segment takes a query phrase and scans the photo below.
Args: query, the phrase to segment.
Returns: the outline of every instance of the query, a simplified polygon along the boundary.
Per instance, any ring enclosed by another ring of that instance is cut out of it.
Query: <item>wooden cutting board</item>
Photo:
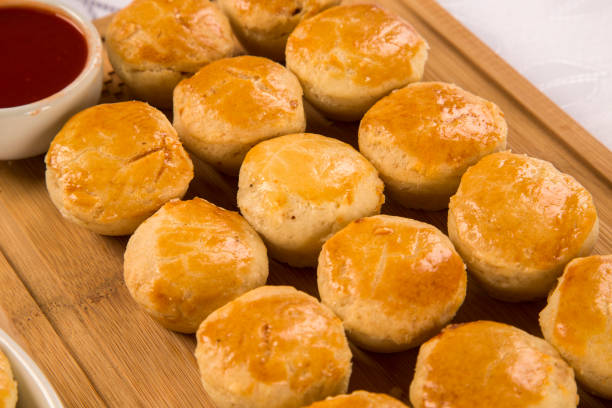
[[[177,334],[164,329],[139,310],[128,294],[122,278],[122,260],[127,239],[99,236],[64,220],[53,206],[45,189],[43,156],[26,160],[0,163],[0,327],[10,333],[31,355],[46,374],[67,406],[95,407],[99,406],[128,407],[148,406],[214,407],[202,389],[193,353],[195,336]],[[424,79],[453,82],[498,104],[504,110],[509,126],[509,146],[514,152],[525,153],[551,161],[562,171],[572,174],[592,193],[599,211],[601,230],[595,253],[612,253],[612,153],[604,147],[456,21],[433,0],[379,0],[382,4],[410,21],[429,42],[431,49]],[[390,393],[406,402],[413,373],[417,350],[387,355],[365,352],[353,346],[354,368],[350,388]],[[454,322],[488,319],[509,323],[536,335],[541,335],[536,318],[545,302],[510,304],[488,298],[474,282],[470,280],[467,297]],[[200,196],[226,208],[235,209],[236,179],[220,176],[205,165],[196,162],[196,176],[186,197]],[[269,284],[289,284],[316,295],[314,270],[293,268],[271,261]],[[308,130],[355,143],[357,124],[331,123],[309,108]],[[432,223],[445,231],[446,212],[423,212],[404,209],[389,201],[383,208],[383,213],[406,216]],[[126,98],[125,89],[107,65],[103,102]],[[581,407],[602,408],[611,404],[581,392]],[[108,20],[97,21],[102,33]]]

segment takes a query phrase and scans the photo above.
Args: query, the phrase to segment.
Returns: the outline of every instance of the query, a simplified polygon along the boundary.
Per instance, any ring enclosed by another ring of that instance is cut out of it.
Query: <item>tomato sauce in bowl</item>
[[[31,103],[53,95],[74,81],[84,69],[88,56],[88,48],[86,39],[81,29],[67,17],[50,9],[22,6],[0,7],[0,108],[14,107]]]
[[[16,160],[39,155],[47,151],[50,141],[71,116],[84,109],[98,103],[103,85],[103,48],[99,32],[88,18],[59,0],[0,0],[0,160]]]

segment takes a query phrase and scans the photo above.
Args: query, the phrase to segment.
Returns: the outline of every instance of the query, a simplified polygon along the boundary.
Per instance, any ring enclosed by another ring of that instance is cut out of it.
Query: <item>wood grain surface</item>
[[[144,314],[131,299],[123,282],[122,269],[123,253],[128,239],[99,236],[64,220],[49,200],[44,181],[44,162],[41,156],[26,160],[0,163],[0,327],[8,331],[26,349],[45,372],[67,406],[158,407],[213,407],[201,386],[193,353],[195,337],[168,332]],[[595,253],[612,253],[612,154],[462,26],[432,0],[379,0],[382,4],[409,20],[429,42],[431,49],[424,79],[453,82],[498,104],[505,113],[509,126],[509,146],[514,152],[525,153],[551,161],[562,171],[572,174],[592,193],[599,213],[601,229]],[[366,352],[353,346],[354,368],[350,388],[389,393],[407,402],[407,390],[412,379],[417,350],[388,355]],[[508,323],[540,336],[537,317],[545,302],[510,304],[496,301],[484,295],[476,283],[470,279],[467,298],[454,322],[488,319]],[[196,176],[186,197],[200,196],[226,208],[235,209],[236,179],[219,175],[208,166],[196,160]],[[269,284],[289,284],[316,296],[315,272],[311,269],[297,269],[271,260]],[[356,145],[357,124],[335,123],[328,121],[308,107],[308,131],[335,137]],[[446,231],[446,212],[424,212],[407,210],[388,200],[382,213],[405,216],[431,223]],[[125,88],[108,66],[102,101],[107,102],[130,98]],[[580,407],[603,408],[611,404],[580,391]],[[96,22],[103,34],[108,19]]]

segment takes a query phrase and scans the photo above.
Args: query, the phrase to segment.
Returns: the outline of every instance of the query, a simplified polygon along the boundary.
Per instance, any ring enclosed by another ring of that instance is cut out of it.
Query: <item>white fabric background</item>
[[[490,47],[554,101],[612,151],[612,0],[437,0],[445,8]],[[98,18],[128,4],[130,0],[63,0],[75,5],[92,18]]]
[[[498,54],[568,113],[585,128],[612,150],[612,0],[437,0],[440,4]]]

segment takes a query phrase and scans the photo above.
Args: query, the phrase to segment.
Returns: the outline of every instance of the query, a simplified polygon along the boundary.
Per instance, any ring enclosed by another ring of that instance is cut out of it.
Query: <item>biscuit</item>
[[[202,321],[212,312],[245,292],[265,284],[268,274],[268,261],[265,246],[257,234],[239,214],[216,206],[200,198],[187,201],[171,200],[139,226],[128,242],[124,260],[124,274],[126,284],[133,298],[144,308],[146,312],[168,329],[185,333],[194,333]]]
[[[383,184],[374,168],[365,158],[349,145],[335,139],[313,134],[294,134],[279,137],[262,142],[249,151],[240,169],[237,202],[243,216],[262,236],[272,257],[295,266],[314,266],[323,244],[331,235],[355,219],[378,213],[384,201]]]
[[[265,58],[249,56],[244,56],[219,60],[204,67],[194,76],[181,82],[174,90],[174,125],[182,141],[189,150],[218,169],[226,173],[236,175],[247,152],[254,145],[263,140],[282,135],[305,131],[306,126],[301,87],[296,77],[284,67]]]
[[[549,162],[508,152],[500,152],[486,156],[464,173],[457,192],[450,200],[448,219],[449,237],[467,265],[468,269],[490,295],[503,300],[512,301],[530,300],[546,296],[567,264],[572,258],[590,253],[598,236],[598,216],[590,193],[572,177],[559,171]]]
[[[289,36],[286,49],[286,66],[296,74],[302,85],[306,99],[330,118],[349,121],[357,120],[378,100],[394,89],[422,79],[429,46],[412,26],[398,16],[376,5],[359,4],[333,7],[301,22]]]
[[[487,321],[477,321],[471,323],[449,326],[440,334],[422,345],[418,353],[414,379],[410,387],[410,400],[414,408],[438,408],[447,407],[462,408],[485,407],[508,408],[575,408],[578,403],[577,389],[572,369],[563,361],[555,349],[545,341],[509,325]]]
[[[448,207],[450,196],[456,192],[463,173],[485,155],[505,149],[508,128],[501,110],[494,104],[470,93],[453,84],[434,82],[423,82],[409,85],[392,93],[379,101],[367,112],[361,121],[359,129],[359,149],[376,167],[387,187],[389,194],[405,207],[433,210],[440,210]]]
[[[362,348],[379,352],[396,352],[417,346],[437,332],[452,319],[465,298],[467,278],[465,266],[448,238],[436,228],[428,224],[411,219],[386,215],[378,215],[354,221],[331,237],[324,245],[319,258],[317,274],[319,292],[322,302],[340,317],[350,339]]]
[[[161,108],[168,108],[172,106],[172,90],[184,78],[191,76],[203,66],[215,60],[236,55],[242,51],[232,31],[228,20],[215,3],[205,0],[135,0],[114,16],[106,32],[106,42],[109,59],[116,73],[128,86],[136,98],[141,99]]]
[[[364,391],[356,391],[350,394],[331,397],[308,406],[307,408],[407,408],[407,406],[396,399],[384,394],[373,393]]]
[[[555,347],[569,364],[574,368],[577,380],[591,392],[604,398],[612,399],[612,255],[583,257],[575,259],[568,264],[557,286],[549,296],[547,306],[540,312],[540,325],[545,338]]]
[[[339,4],[341,0],[219,0],[220,7],[228,17],[237,36],[251,54],[260,55],[279,61],[284,60],[285,46],[289,35],[300,21],[313,16],[326,8]]]
[[[298,408],[329,396],[346,392],[351,372],[351,353],[340,320],[328,309],[311,296],[287,286],[264,286],[248,292],[209,315],[202,323],[197,333],[197,346],[195,354],[200,369],[202,382],[206,391],[218,408],[242,407],[247,408]]]
[[[183,148],[175,131],[167,119],[160,111],[142,102],[131,101],[91,107],[73,116],[55,137],[45,158],[46,166],[46,184],[52,201],[64,217],[99,234],[110,235],[123,235],[132,233],[140,223],[150,216],[166,202],[184,195],[193,176],[193,164]]]
[[[17,388],[17,382],[14,380],[12,370],[9,361],[0,349],[0,406],[4,408],[14,408],[16,405],[18,397]]]

